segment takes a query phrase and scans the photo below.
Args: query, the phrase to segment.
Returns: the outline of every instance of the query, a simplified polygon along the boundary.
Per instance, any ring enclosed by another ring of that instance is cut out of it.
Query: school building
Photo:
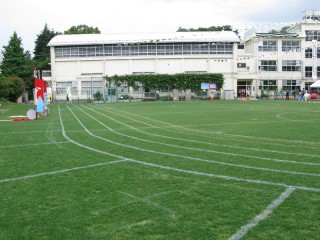
[[[48,44],[51,51],[51,71],[42,71],[42,77],[53,90],[53,97],[58,100],[65,100],[67,89],[71,89],[73,99],[93,99],[96,92],[100,92],[107,100],[113,86],[106,86],[105,76],[133,74],[161,74],[196,73],[201,77],[201,73],[220,73],[224,75],[224,85],[221,91],[221,99],[233,99],[243,94],[252,98],[258,98],[271,92],[280,93],[287,89],[291,91],[295,89],[299,91],[304,88],[308,90],[310,85],[320,76],[320,67],[318,67],[318,61],[320,54],[318,42],[320,41],[320,11],[304,11],[301,21],[292,25],[285,31],[270,28],[260,29],[254,27],[248,30],[241,38],[233,31],[198,32],[144,33],[130,34],[101,34],[61,35],[55,36]],[[140,88],[138,91],[121,85],[119,93],[143,97],[153,90]],[[156,90],[160,93],[173,91],[168,88]]]

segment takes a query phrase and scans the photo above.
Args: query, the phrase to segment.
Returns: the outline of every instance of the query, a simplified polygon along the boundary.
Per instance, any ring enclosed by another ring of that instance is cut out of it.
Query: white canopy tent
[[[318,80],[309,86],[312,88],[320,88],[320,80]]]

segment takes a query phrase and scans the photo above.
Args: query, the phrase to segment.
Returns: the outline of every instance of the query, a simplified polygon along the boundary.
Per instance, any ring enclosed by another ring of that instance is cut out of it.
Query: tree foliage
[[[268,32],[274,34],[276,33],[283,34],[287,34],[288,33],[288,29],[292,26],[285,26],[283,27],[279,30],[272,29],[272,30]]]
[[[192,28],[188,28],[190,29],[179,27],[180,28],[176,31],[179,32],[189,32],[206,31],[233,31],[232,26],[228,25],[225,25],[221,26],[211,26],[207,28],[203,27],[200,27],[196,29]]]
[[[20,82],[14,79],[9,83],[15,82],[19,84],[17,87],[20,88],[22,85],[32,96],[33,80],[33,61],[32,63],[31,55],[29,51],[24,52],[22,45],[22,39],[18,37],[17,33],[14,32],[8,43],[8,45],[3,47],[2,53],[3,55],[3,61],[1,66],[2,72],[2,76],[7,77],[17,77],[23,81],[23,84],[20,84]],[[2,82],[1,86],[7,86],[9,93],[6,95],[2,95],[10,98],[10,100],[15,100],[16,94],[21,91],[16,89],[11,89],[11,87],[15,87],[7,82]],[[1,81],[5,81],[2,78]]]
[[[22,39],[18,37],[17,33],[15,32],[14,32],[7,46],[3,46],[4,50],[2,51],[3,57],[2,66],[1,64],[2,71],[2,75],[5,76],[16,76],[22,78],[24,78],[26,75],[28,60],[27,55],[28,54],[24,53],[24,50],[22,46]]]
[[[49,61],[50,63],[50,49],[47,45],[51,39],[55,36],[59,34],[53,30],[50,30],[47,25],[46,23],[43,29],[37,37],[35,41],[34,57],[33,59],[38,69],[45,70],[49,70],[50,68]]]
[[[66,31],[64,31],[64,34],[99,34],[101,33],[99,29],[96,27],[92,27],[82,24],[83,25],[73,26],[69,29]]]
[[[17,77],[0,77],[0,97],[8,100],[12,102],[15,102],[22,94],[25,88],[25,86],[24,82],[21,78]]]
[[[115,75],[110,77],[106,76],[105,78],[110,86],[114,85],[118,87],[122,85],[126,85],[135,89],[138,89],[140,85],[146,89],[155,90],[159,90],[165,87],[169,86],[174,89],[184,90],[189,89],[193,91],[200,90],[202,81],[207,83],[211,82],[215,82],[220,89],[223,86],[224,78],[222,74],[211,73],[201,74],[186,74],[180,73],[172,75],[166,74],[159,74],[137,75]]]

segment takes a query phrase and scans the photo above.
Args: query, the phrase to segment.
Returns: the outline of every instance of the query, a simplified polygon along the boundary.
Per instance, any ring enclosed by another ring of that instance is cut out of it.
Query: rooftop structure
[[[320,10],[307,10],[303,12],[303,21],[306,22],[320,22]]]
[[[105,34],[86,34],[64,35],[59,35],[54,37],[48,44],[49,47],[56,46],[81,45],[109,44],[120,44],[153,43],[166,43],[189,42],[239,42],[239,38],[234,32],[230,31],[220,31],[215,32],[181,32],[159,33],[127,33]]]

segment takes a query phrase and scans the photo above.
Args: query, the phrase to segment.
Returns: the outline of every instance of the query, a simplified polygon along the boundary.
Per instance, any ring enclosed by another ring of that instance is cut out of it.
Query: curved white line
[[[301,172],[282,170],[267,168],[261,168],[243,165],[237,164],[227,163],[218,161],[201,159],[202,158],[197,158],[186,156],[161,152],[140,148],[123,144],[98,136],[94,134],[86,128],[80,120],[69,107],[68,107],[70,111],[78,122],[85,130],[88,134],[94,137],[107,142],[124,147],[142,151],[147,152],[168,156],[182,158],[187,159],[215,164],[242,168],[258,170],[276,172],[291,174],[298,175],[304,175],[309,176],[320,177],[320,174],[307,173]],[[122,136],[124,136],[133,138],[135,137],[127,136],[128,135],[118,133],[97,119],[93,117],[89,114],[83,111],[83,112],[96,121],[107,128],[111,131]],[[177,147],[178,146],[172,145],[173,147]],[[157,142],[153,142],[157,144],[159,143]],[[144,140],[148,142],[150,141]],[[196,149],[191,149],[194,150]]]
[[[208,145],[226,147],[238,149],[242,149],[255,151],[268,152],[283,154],[288,155],[303,156],[310,157],[314,157],[318,158],[319,156],[320,155],[308,154],[296,153],[280,151],[272,150],[261,149],[236,146],[222,144],[192,140],[180,138],[171,137],[158,134],[153,134],[128,125],[116,120],[111,117],[96,111],[84,106],[86,108],[110,119],[131,129],[153,136],[165,138],[170,139],[183,141]],[[138,120],[124,116],[121,115],[107,110],[108,112],[128,119],[157,129],[180,133],[181,132],[164,129]],[[312,165],[316,166],[320,164],[316,163],[308,162],[299,162],[295,161],[285,160],[270,158],[263,158],[261,159],[268,160],[273,160],[273,159],[280,162],[285,162],[297,164]],[[231,154],[226,152],[216,151],[212,151],[216,153],[227,154],[233,155]],[[260,159],[261,158],[253,156],[247,155],[244,156],[247,157],[251,157]]]
[[[112,108],[112,110],[115,110],[126,113],[127,114],[135,115],[139,117],[147,119],[154,122],[158,122],[175,128],[179,128],[184,130],[197,132],[202,133],[207,133],[216,134],[234,137],[248,138],[255,139],[273,141],[278,141],[289,142],[302,143],[306,144],[307,143],[304,141],[298,140],[278,139],[262,137],[249,136],[243,135],[232,134],[213,132],[205,131],[192,129],[176,125],[153,119],[128,112],[121,110]],[[320,146],[319,142],[313,142],[309,141],[311,142],[306,142],[309,144],[314,144]],[[274,145],[280,145],[277,143],[268,143]],[[286,146],[291,146],[289,145],[283,145]],[[301,147],[300,144],[299,147]]]

